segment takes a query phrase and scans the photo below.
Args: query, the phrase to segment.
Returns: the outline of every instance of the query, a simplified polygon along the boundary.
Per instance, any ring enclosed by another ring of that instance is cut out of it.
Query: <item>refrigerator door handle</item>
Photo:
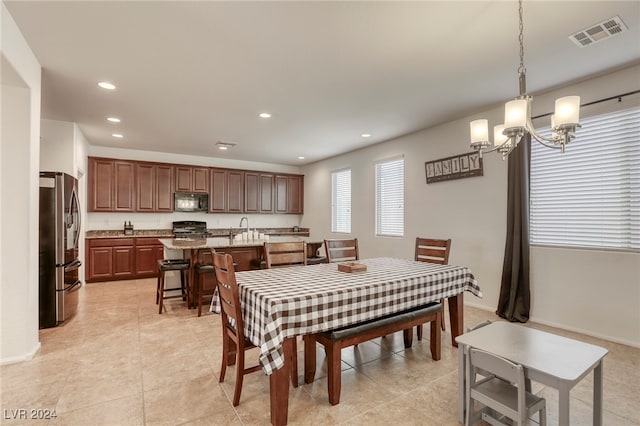
[[[80,289],[82,285],[82,281],[80,280],[76,280],[76,281],[63,289],[63,291],[68,293],[74,291],[76,291]]]
[[[76,249],[79,247],[79,243],[81,224],[81,211],[80,207],[79,198],[75,186],[72,191],[70,209],[70,213],[72,216],[74,209],[73,210],[74,203],[76,207],[77,217],[76,236],[75,234],[74,246]]]
[[[79,269],[80,266],[82,266],[82,262],[78,259],[74,259],[74,260],[67,264],[61,266],[64,266],[65,272],[67,272]]]

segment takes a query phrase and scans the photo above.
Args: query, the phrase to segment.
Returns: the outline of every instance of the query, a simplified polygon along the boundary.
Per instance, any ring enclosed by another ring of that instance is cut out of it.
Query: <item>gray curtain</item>
[[[508,194],[507,217],[507,232],[501,285],[497,311],[498,315],[512,322],[527,322],[530,314],[530,284],[529,275],[530,271],[529,252],[529,186],[530,152],[531,137],[528,133],[520,142],[517,147],[510,155],[508,161]]]

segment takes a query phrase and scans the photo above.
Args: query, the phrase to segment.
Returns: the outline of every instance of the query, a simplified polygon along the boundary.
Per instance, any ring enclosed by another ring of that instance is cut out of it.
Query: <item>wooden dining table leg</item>
[[[463,292],[456,295],[448,298],[448,303],[450,320],[451,328],[451,338],[452,346],[457,347],[458,345],[455,339],[459,335],[463,334],[464,318],[463,309]]]
[[[305,371],[304,378],[306,384],[313,383],[315,377],[316,367],[316,338],[314,334],[311,334],[303,336],[304,346],[304,369]]]
[[[293,342],[292,338],[286,338],[283,343],[283,348],[284,366],[281,368],[272,372],[270,376],[270,399],[271,421],[272,425],[277,426],[287,425],[288,409],[289,379],[290,377],[290,360],[293,350]]]

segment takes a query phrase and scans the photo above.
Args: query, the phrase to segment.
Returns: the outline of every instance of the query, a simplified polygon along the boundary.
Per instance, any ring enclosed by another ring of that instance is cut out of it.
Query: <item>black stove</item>
[[[184,239],[188,238],[192,239],[196,239],[207,238],[213,236],[207,230],[207,226],[206,222],[202,221],[174,221],[172,229],[174,238],[180,239],[180,238]]]

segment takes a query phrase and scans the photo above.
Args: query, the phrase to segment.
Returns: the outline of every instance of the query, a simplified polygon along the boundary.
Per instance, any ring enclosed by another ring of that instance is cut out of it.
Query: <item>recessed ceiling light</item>
[[[259,117],[264,118],[270,118],[272,114],[265,112],[259,114]]]
[[[298,156],[299,161],[300,160],[304,160],[306,158],[303,156]]]
[[[123,138],[123,135],[121,134],[115,133],[111,135],[113,136],[111,137],[119,138]]]
[[[235,143],[231,142],[229,142],[217,141],[215,145],[219,150],[227,150],[230,148],[231,148],[236,145]]]
[[[365,133],[361,134],[361,137],[366,138],[372,137],[371,136],[371,134]]]
[[[116,89],[116,86],[111,83],[104,81],[98,83],[98,86],[104,89],[108,90],[112,90]]]
[[[114,123],[118,123],[122,121],[118,118],[114,117],[108,117],[107,119],[108,121]]]

